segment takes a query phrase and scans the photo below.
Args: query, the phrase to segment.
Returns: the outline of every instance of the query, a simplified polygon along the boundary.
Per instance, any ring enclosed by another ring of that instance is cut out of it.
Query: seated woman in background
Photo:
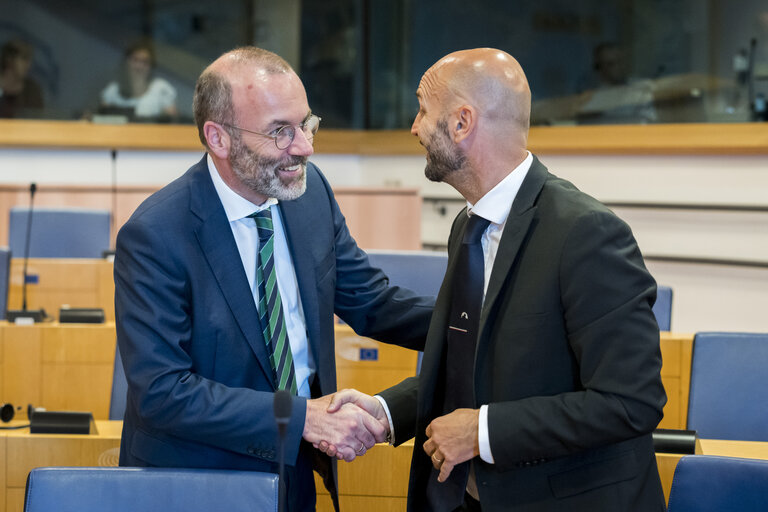
[[[176,99],[177,94],[175,88],[165,79],[154,76],[152,72],[155,64],[155,58],[152,46],[146,42],[140,42],[130,47],[126,52],[125,61],[122,66],[117,80],[109,83],[101,93],[99,113],[108,114],[125,114],[132,120],[169,120],[177,116]]]

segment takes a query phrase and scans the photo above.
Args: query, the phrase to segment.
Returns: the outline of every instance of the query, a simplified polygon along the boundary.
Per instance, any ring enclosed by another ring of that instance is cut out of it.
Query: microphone
[[[279,512],[284,512],[285,508],[286,494],[286,490],[284,478],[284,457],[285,433],[291,416],[292,396],[290,392],[284,389],[276,390],[274,395],[273,408],[278,430],[279,440]]]
[[[29,255],[31,236],[34,202],[34,196],[37,189],[37,184],[33,181],[30,185],[30,207],[28,213],[23,266],[22,299],[22,310],[7,310],[7,319],[9,322],[22,323],[35,323],[43,321],[46,315],[44,309],[34,310],[27,310],[27,296],[28,266]]]

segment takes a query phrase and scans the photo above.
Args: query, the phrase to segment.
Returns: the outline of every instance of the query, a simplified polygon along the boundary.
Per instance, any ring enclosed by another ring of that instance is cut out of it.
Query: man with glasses
[[[352,460],[385,436],[383,429],[369,414],[351,403],[338,416],[327,414],[328,394],[335,392],[334,313],[350,325],[358,334],[422,350],[433,302],[387,284],[386,278],[354,243],[327,180],[309,160],[321,118],[311,112],[301,80],[281,57],[258,48],[246,47],[222,55],[201,74],[194,95],[194,115],[207,155],[182,176],[145,201],[118,233],[115,263],[117,336],[129,386],[120,457],[120,465],[220,468],[276,472],[279,448],[273,400],[276,389],[286,389],[294,396],[285,435],[285,453],[288,511],[314,510],[315,494],[312,467],[322,474],[332,496],[336,496],[335,465],[312,446],[323,440],[339,444],[341,459]]]

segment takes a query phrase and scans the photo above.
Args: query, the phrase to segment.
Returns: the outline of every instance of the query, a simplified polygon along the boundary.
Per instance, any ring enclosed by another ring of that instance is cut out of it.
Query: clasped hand
[[[479,409],[458,409],[448,414],[434,419],[428,426],[426,430],[427,439],[423,446],[424,451],[430,458],[433,465],[439,472],[438,481],[445,482],[455,466],[479,455],[478,431]],[[328,405],[325,412],[332,415],[337,415],[351,406],[367,414],[362,414],[366,428],[371,427],[368,432],[376,442],[383,442],[389,435],[391,429],[384,408],[377,399],[353,389],[346,389],[319,400],[325,400]],[[363,439],[364,451],[362,445],[358,444],[359,450],[350,453],[349,444],[336,444],[327,437],[321,437],[319,442],[312,441],[314,446],[330,456],[350,461],[356,456],[363,455],[370,446]]]
[[[356,393],[361,396],[343,395],[337,399],[339,393],[307,401],[307,410],[303,434],[303,438],[328,455],[349,462],[362,455],[375,444],[386,440],[389,428],[385,413],[376,399],[353,390],[344,390]],[[372,406],[371,400],[376,403],[384,417],[382,422]]]

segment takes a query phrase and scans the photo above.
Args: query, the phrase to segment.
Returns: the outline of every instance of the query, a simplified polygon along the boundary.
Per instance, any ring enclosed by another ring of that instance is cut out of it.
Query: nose
[[[305,133],[303,129],[296,129],[293,141],[292,141],[287,150],[291,155],[304,156],[310,156],[314,153],[313,142]]]
[[[417,115],[413,122],[413,123],[410,130],[411,134],[418,137],[418,128],[420,120],[420,115]]]

